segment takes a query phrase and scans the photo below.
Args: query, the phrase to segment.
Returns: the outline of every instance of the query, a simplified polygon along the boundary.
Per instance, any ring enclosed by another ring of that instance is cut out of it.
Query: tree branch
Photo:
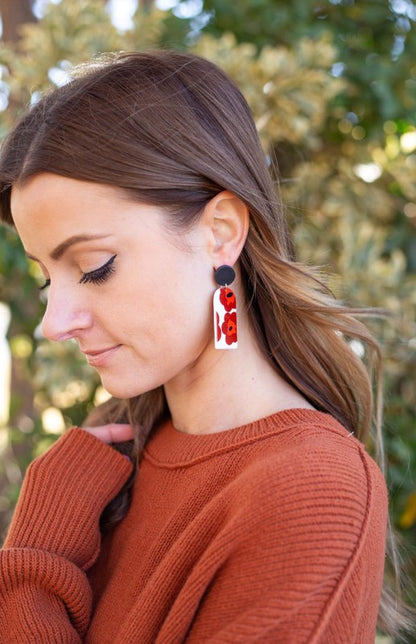
[[[18,42],[20,35],[19,29],[21,25],[30,22],[36,22],[36,18],[32,9],[32,0],[0,0],[0,13],[2,21],[3,30],[2,35],[2,40],[6,42]]]

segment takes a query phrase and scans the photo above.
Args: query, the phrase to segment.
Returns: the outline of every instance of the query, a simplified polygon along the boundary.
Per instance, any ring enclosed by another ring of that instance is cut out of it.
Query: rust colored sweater
[[[4,547],[0,552],[0,642],[5,643],[69,643],[122,644],[237,643],[266,642],[283,644],[318,643],[336,644],[373,643],[383,572],[387,505],[385,484],[380,472],[358,441],[327,414],[306,410],[288,410],[232,430],[200,436],[180,433],[168,422],[153,434],[147,445],[129,513],[119,526],[101,542],[97,523],[103,508],[126,480],[132,466],[123,456],[81,429],[72,429],[30,466]]]

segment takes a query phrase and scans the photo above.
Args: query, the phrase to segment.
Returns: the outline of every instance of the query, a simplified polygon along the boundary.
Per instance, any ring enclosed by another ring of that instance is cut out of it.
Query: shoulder
[[[229,523],[232,527],[233,541],[236,552],[244,553],[252,549],[254,558],[259,557],[274,571],[276,561],[288,571],[303,570],[303,574],[317,574],[319,579],[325,569],[332,580],[339,580],[362,564],[367,572],[371,566],[379,572],[383,568],[387,515],[387,494],[383,477],[378,467],[358,441],[336,423],[298,426],[286,432],[284,442],[280,433],[268,441],[267,448],[240,471],[240,475],[234,481],[229,510]]]
[[[335,521],[341,517],[357,525],[364,525],[367,515],[378,512],[386,513],[387,495],[384,479],[377,465],[366,451],[364,446],[331,417],[325,414],[314,413],[267,438],[265,449],[260,449],[248,466],[240,474],[239,481],[242,497],[239,501],[243,504],[248,512],[271,511],[282,519],[294,514],[308,518],[312,522],[318,518],[327,523],[333,516]]]
[[[310,414],[308,420],[287,424],[257,443],[255,455],[233,482],[234,492],[225,530],[225,540],[232,552],[228,560],[228,570],[235,569],[236,576],[240,581],[243,568],[251,590],[258,589],[263,603],[270,597],[274,609],[283,605],[283,617],[276,618],[276,637],[282,639],[282,633],[293,633],[309,624],[309,639],[312,632],[320,633],[330,624],[332,634],[345,627],[345,614],[350,615],[351,628],[342,641],[354,641],[354,624],[358,624],[361,615],[369,616],[371,623],[375,620],[384,567],[387,514],[386,488],[381,472],[360,443],[334,420],[324,418],[324,414]]]

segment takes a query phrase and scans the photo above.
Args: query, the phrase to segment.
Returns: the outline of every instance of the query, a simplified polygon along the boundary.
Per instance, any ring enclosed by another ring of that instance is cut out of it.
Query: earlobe
[[[219,266],[225,264],[233,266],[236,263],[244,245],[248,233],[249,219],[249,213],[246,204],[239,198],[229,191],[223,191],[210,200],[205,208],[204,213],[205,222],[209,229],[210,233],[210,252],[214,266]]]

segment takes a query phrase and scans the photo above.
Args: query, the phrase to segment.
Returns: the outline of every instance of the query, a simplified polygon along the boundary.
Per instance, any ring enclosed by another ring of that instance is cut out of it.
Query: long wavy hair
[[[48,93],[23,117],[4,142],[0,162],[0,219],[12,225],[10,198],[12,186],[44,171],[68,177],[118,186],[132,198],[164,208],[173,227],[179,229],[191,226],[209,200],[223,190],[230,190],[247,205],[250,215],[249,233],[239,261],[250,321],[267,357],[281,377],[291,384],[317,409],[329,413],[363,442],[368,442],[371,426],[376,427],[373,444],[380,463],[382,456],[379,405],[373,403],[371,366],[380,362],[380,348],[356,315],[364,312],[346,308],[335,301],[317,274],[299,264],[296,260],[275,187],[246,101],[234,83],[214,64],[191,54],[171,51],[111,54],[78,68],[69,84]],[[111,400],[86,419],[89,424],[128,420],[138,429],[133,445],[115,446],[129,451],[139,467],[140,455],[150,431],[169,414],[164,393],[161,387],[126,401]],[[102,523],[108,527],[123,517],[128,508],[131,480],[106,510]],[[382,600],[381,622],[386,630],[394,632],[398,617],[386,598]],[[351,347],[351,339],[357,339],[367,347],[366,367]]]

